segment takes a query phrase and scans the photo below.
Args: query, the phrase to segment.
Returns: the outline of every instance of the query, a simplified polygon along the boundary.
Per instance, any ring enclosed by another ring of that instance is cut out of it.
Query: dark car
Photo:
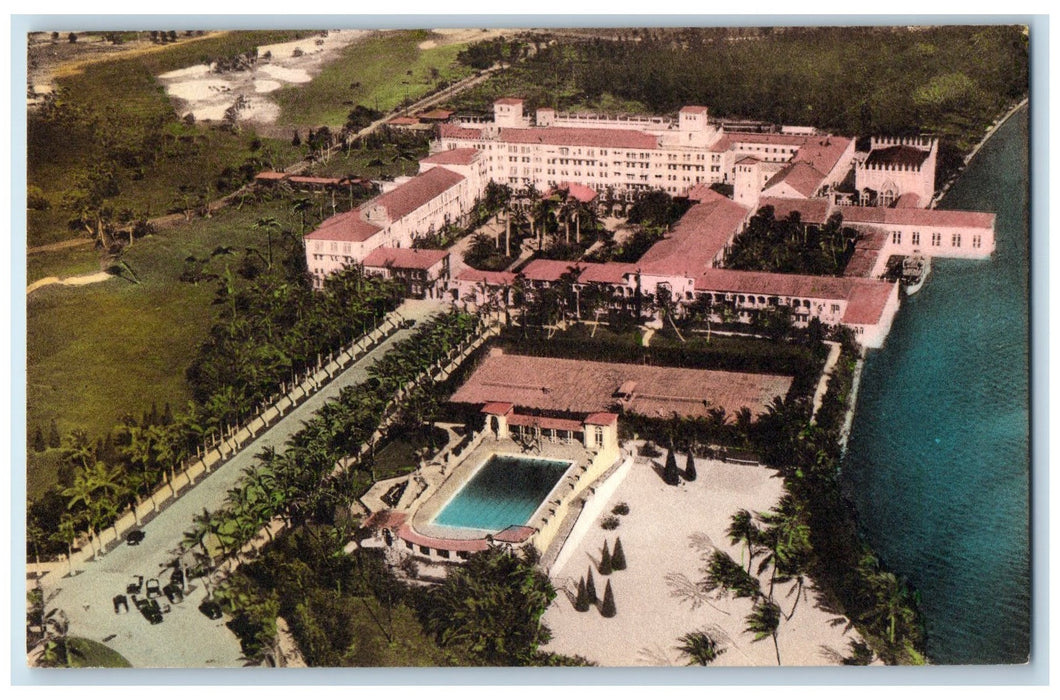
[[[216,601],[210,600],[205,600],[199,607],[200,612],[212,620],[216,620],[222,618],[222,611],[220,606]]]
[[[163,616],[162,611],[157,601],[153,600],[139,600],[136,604],[141,613],[152,625],[163,623]]]
[[[161,596],[162,592],[158,578],[152,578],[147,581],[146,586],[146,594],[148,598],[153,598]]]
[[[132,546],[139,545],[144,540],[145,536],[144,530],[135,529],[126,534],[125,538],[127,543]]]
[[[414,327],[416,323],[415,319],[406,319],[400,324],[402,328],[408,329]]]
[[[179,586],[184,586],[184,573],[180,567],[175,567],[170,576],[170,583]]]
[[[138,575],[132,583],[127,584],[126,593],[132,595],[138,595],[142,593],[143,581],[143,576]]]
[[[179,585],[173,583],[169,583],[163,588],[163,592],[170,603],[178,604],[182,602],[184,597],[183,591]]]

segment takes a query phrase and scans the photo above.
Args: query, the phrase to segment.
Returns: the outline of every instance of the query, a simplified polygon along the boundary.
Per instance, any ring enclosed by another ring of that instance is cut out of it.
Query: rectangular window
[[[915,245],[919,245],[920,243],[920,234],[921,233],[913,231],[911,236],[912,238],[912,244]]]
[[[938,232],[932,232],[932,246],[941,246],[941,234]]]
[[[981,248],[981,235],[977,234],[972,236],[972,248]]]
[[[953,233],[951,239],[951,243],[952,247],[961,247],[961,235],[957,233]]]
[[[902,236],[901,232],[892,232],[892,243],[897,245],[901,244],[901,240]]]

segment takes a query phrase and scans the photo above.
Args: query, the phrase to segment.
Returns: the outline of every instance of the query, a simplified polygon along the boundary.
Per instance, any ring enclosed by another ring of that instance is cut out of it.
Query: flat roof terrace
[[[674,414],[689,417],[706,417],[712,407],[722,407],[730,417],[745,405],[757,417],[776,396],[786,396],[792,382],[791,376],[652,366],[506,354],[494,350],[450,399],[455,403],[482,404],[490,402],[508,402],[522,408],[573,413],[590,413],[609,410],[618,404],[631,412],[654,417],[668,417]]]

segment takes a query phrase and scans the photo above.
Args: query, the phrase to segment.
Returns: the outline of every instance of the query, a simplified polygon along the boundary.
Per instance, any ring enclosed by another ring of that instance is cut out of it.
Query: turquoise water
[[[941,204],[941,208],[996,211],[998,248],[989,262],[933,260],[932,273],[922,291],[904,302],[883,349],[868,354],[843,478],[866,536],[889,568],[907,577],[919,592],[926,624],[928,656],[934,664],[1018,663],[1028,660],[1030,644],[1028,318],[1028,120],[1026,108],[1009,120],[986,144]]]
[[[568,462],[501,455],[493,455],[457,493],[433,520],[435,524],[456,527],[472,528],[497,532],[511,526],[524,526],[570,465]]]

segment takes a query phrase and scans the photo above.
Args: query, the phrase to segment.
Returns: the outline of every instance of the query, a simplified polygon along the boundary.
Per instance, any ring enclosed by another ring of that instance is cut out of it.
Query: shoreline
[[[1002,126],[1018,111],[1029,104],[1029,97],[1024,97],[990,125],[984,135],[968,154],[964,155],[962,167],[950,177],[937,192],[927,207],[934,209],[961,176],[969,164],[998,129]]]
[[[1024,97],[1001,116],[995,120],[985,133],[983,137],[969,153],[963,158],[963,166],[938,191],[929,204],[928,209],[934,209],[964,173],[968,165],[996,132],[1013,116],[1021,109],[1029,104],[1029,97]],[[840,436],[841,458],[846,457],[850,434],[853,428],[859,387],[863,369],[868,353],[863,353],[858,359],[853,373],[851,393]]]

